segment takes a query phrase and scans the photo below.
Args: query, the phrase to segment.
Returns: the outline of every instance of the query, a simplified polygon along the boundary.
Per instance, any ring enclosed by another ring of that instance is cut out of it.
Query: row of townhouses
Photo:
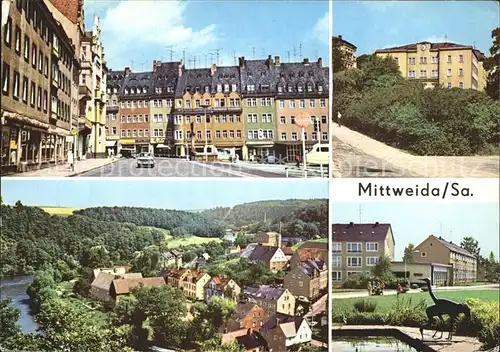
[[[328,105],[329,87],[329,68],[324,66],[321,58],[313,62],[305,58],[302,62],[282,63],[279,56],[270,56],[266,59],[250,60],[240,57],[238,66],[218,66],[214,64],[209,68],[186,69],[183,62],[164,62],[154,61],[152,71],[144,72],[132,72],[129,67],[121,71],[109,71],[107,79],[107,98],[108,104],[106,120],[107,147],[115,153],[125,150],[136,152],[145,151],[171,156],[184,157],[207,146],[230,150],[242,160],[251,160],[259,156],[273,155],[293,160],[302,153],[302,141],[304,137],[308,148],[317,143],[328,143],[329,111]],[[307,119],[303,137],[301,127],[295,123]]]
[[[486,86],[488,73],[483,66],[486,56],[474,46],[448,42],[431,42],[422,42],[387,48],[379,49],[374,52],[379,57],[391,57],[397,64],[403,77],[421,82],[427,88],[438,87],[472,89],[484,91]],[[338,50],[332,50],[332,54],[341,53],[342,68],[348,69],[356,67],[356,53],[357,47],[340,36],[332,36],[332,46]]]
[[[386,223],[356,224],[351,222],[347,224],[332,224],[332,278],[335,286],[340,286],[348,276],[364,273],[369,273],[378,262],[381,257],[388,256],[392,261],[391,270],[397,277],[406,278],[413,283],[422,283],[421,279],[429,277],[434,285],[454,285],[474,282],[477,278],[477,262],[476,257],[465,249],[442,238],[431,235],[421,243],[415,247],[406,263],[402,261],[395,261],[394,253],[395,243],[391,225]]]
[[[68,151],[72,150],[79,158],[94,157],[105,154],[105,122],[106,110],[105,101],[106,75],[107,71],[98,18],[95,18],[92,30],[85,30],[82,0],[17,0],[2,2],[2,40],[1,81],[2,85],[1,116],[2,137],[1,142],[1,174],[12,173],[56,165],[66,160]]]

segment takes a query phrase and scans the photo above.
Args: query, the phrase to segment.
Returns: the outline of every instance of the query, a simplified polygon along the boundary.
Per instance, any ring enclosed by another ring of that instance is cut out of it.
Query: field
[[[378,296],[338,299],[334,298],[332,304],[333,314],[348,311],[352,311],[354,303],[359,300],[364,299],[377,303],[376,312],[386,312],[390,310],[396,302],[397,298],[397,295],[390,295],[386,296]],[[447,298],[456,301],[464,301],[469,298],[477,298],[486,301],[499,301],[500,299],[498,290],[464,290],[462,291],[436,291],[435,293],[438,298]],[[411,299],[412,304],[416,305],[421,299],[425,299],[426,303],[431,305],[432,301],[428,292],[421,292],[417,293],[408,293],[399,297],[405,297],[405,299]]]
[[[320,238],[322,239],[309,240],[305,242],[301,242],[297,243],[296,244],[292,246],[292,248],[294,251],[301,247],[304,243],[309,242],[317,242],[324,243],[328,242],[328,238]]]
[[[164,237],[163,243],[167,244],[169,249],[173,249],[181,246],[198,245],[213,242],[218,242],[219,244],[223,240],[219,238],[212,238],[193,236],[188,236],[181,238],[173,238],[168,230],[146,226],[143,228],[155,229],[163,233]]]
[[[65,207],[48,207],[40,206],[41,209],[50,214],[53,215],[68,216],[73,214],[73,212],[81,209],[83,208]]]

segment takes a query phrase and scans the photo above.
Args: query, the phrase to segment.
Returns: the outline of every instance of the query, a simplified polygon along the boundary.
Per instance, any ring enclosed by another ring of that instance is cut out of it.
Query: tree
[[[391,259],[389,256],[385,255],[386,256],[381,256],[376,264],[372,269],[372,274],[377,278],[382,279],[386,279],[392,276],[392,274],[390,270],[391,264]]]
[[[491,251],[488,259],[486,259],[485,277],[487,281],[492,282],[499,282],[500,280],[500,262],[497,261],[493,252],[494,251]]]
[[[345,62],[347,58],[347,54],[346,53],[342,48],[342,43],[340,38],[336,37],[332,37],[332,68],[334,73],[342,71],[346,69]]]
[[[200,349],[201,351],[224,352],[244,352],[245,350],[243,347],[236,342],[234,342],[227,344],[222,344],[220,337],[217,337],[212,339],[208,340],[205,341],[200,344]]]
[[[2,327],[0,330],[0,346],[5,346],[10,345],[15,338],[20,334],[21,330],[18,324],[18,320],[20,316],[20,311],[11,305],[11,298],[0,300],[0,326]]]
[[[486,90],[490,97],[496,100],[500,100],[500,35],[500,27],[497,27],[492,31],[491,36],[493,40],[492,45],[490,49],[490,56],[484,63],[484,67],[488,72],[488,80]]]
[[[194,317],[192,322],[191,327],[195,337],[195,341],[199,341],[199,342],[213,339],[216,335],[220,327],[225,324],[234,312],[236,304],[234,301],[217,297],[213,297],[207,304],[200,302],[195,303],[192,308]]]
[[[240,248],[244,248],[248,245],[249,241],[248,237],[246,235],[239,233],[241,234],[238,234],[234,242],[235,247],[236,246],[240,246]]]
[[[409,243],[408,245],[404,250],[403,261],[407,263],[411,263],[413,262],[413,258],[412,253],[414,251],[414,247],[415,247],[413,243]]]
[[[472,237],[464,237],[460,245],[465,249],[476,256],[476,258],[479,258],[480,250],[478,241],[476,240]]]

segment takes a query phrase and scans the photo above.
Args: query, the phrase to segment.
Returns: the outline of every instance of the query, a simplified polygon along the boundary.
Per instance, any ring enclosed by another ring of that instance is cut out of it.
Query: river
[[[0,294],[1,298],[11,298],[12,302],[11,304],[20,311],[20,317],[18,322],[23,333],[37,333],[38,326],[30,313],[29,301],[29,296],[25,293],[33,278],[33,276],[20,276],[0,281]]]

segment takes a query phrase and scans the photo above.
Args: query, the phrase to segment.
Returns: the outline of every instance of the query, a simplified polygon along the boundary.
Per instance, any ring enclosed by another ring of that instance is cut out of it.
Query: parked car
[[[136,158],[137,162],[137,168],[145,166],[150,167],[154,167],[155,163],[155,160],[153,154],[148,152],[141,152],[143,153],[139,153]]]
[[[233,159],[230,151],[226,149],[220,149],[216,152],[218,152],[218,160],[221,161],[232,161]]]
[[[275,155],[268,155],[263,158],[263,162],[269,164],[276,164],[278,160],[277,159]]]
[[[330,152],[330,148],[329,144],[324,144],[318,143],[313,146],[311,151],[310,152],[306,154],[306,161],[308,165],[328,165],[329,163]]]

